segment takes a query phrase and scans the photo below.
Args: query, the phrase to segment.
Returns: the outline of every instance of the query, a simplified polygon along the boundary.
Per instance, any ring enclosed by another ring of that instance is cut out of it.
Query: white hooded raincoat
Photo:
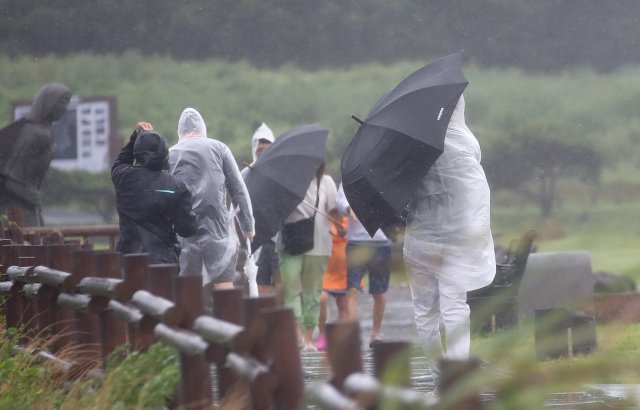
[[[493,241],[490,226],[490,191],[482,166],[480,165],[481,155],[479,143],[466,125],[464,115],[464,98],[461,97],[451,118],[446,134],[443,153],[428,172],[423,181],[416,199],[410,203],[410,212],[405,240],[405,258],[409,264],[421,264],[426,271],[436,276],[440,282],[468,291],[488,285],[494,278],[496,267]]]
[[[170,171],[186,183],[193,197],[193,210],[197,217],[198,231],[192,238],[179,238],[182,251],[180,258],[181,274],[186,275],[198,274],[194,267],[200,263],[204,284],[214,281],[220,274],[229,268],[230,263],[235,262],[237,240],[232,233],[233,220],[226,203],[226,194],[229,193],[234,206],[239,208],[238,219],[241,230],[246,234],[254,232],[254,223],[250,198],[234,158],[230,150],[224,143],[207,137],[206,124],[198,111],[192,108],[186,108],[180,116],[178,127],[179,142],[169,150]]]
[[[445,136],[444,151],[425,176],[417,197],[411,204],[405,239],[404,256],[407,265],[418,335],[429,360],[433,376],[438,378],[440,373],[436,358],[443,354],[450,359],[464,360],[468,358],[470,347],[470,311],[466,299],[466,292],[489,284],[493,279],[496,267],[490,224],[490,191],[480,161],[480,146],[464,121],[464,100],[462,96],[454,111]],[[442,346],[440,331],[442,325],[446,336],[446,353]]]

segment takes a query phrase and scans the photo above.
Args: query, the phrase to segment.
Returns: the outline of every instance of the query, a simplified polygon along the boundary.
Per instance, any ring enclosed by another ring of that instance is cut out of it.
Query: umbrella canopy
[[[459,98],[468,83],[462,72],[461,52],[445,57],[423,67],[406,78],[377,102],[364,121],[357,120],[362,123],[342,158],[342,180],[344,191],[350,206],[369,234],[373,236],[378,229],[382,229],[390,238],[394,239],[398,228],[404,225],[406,206],[413,197],[424,176],[444,149],[444,139],[449,121]]]
[[[244,178],[252,203],[256,234],[251,249],[256,250],[278,232],[283,222],[303,199],[312,180],[326,155],[326,141],[330,131],[317,124],[310,124],[297,127],[288,131],[276,139],[274,143],[269,146],[251,166]]]

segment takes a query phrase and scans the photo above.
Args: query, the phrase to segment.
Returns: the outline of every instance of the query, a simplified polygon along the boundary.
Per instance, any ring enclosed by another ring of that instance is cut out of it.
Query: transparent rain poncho
[[[233,218],[227,206],[227,191],[234,206],[238,208],[237,217],[241,231],[246,234],[253,233],[254,223],[249,195],[235,160],[230,150],[224,143],[207,137],[206,124],[198,111],[192,108],[186,108],[181,114],[178,125],[179,142],[169,150],[169,160],[171,173],[183,180],[191,192],[193,200],[193,210],[197,218],[198,229],[195,236],[188,238],[180,238],[181,251],[180,260],[181,275],[191,275],[200,274],[193,268],[200,263],[203,276],[203,285],[213,281],[226,270],[235,259],[237,240],[233,232]]]
[[[465,123],[464,112],[465,105],[463,96],[461,97],[451,118],[446,134],[443,154],[438,158],[425,177],[416,198],[409,204],[410,212],[408,220],[404,249],[405,259],[409,265],[419,266],[422,270],[436,276],[440,282],[467,291],[479,288],[490,284],[495,274],[495,260],[494,247],[490,226],[490,191],[483,169],[480,164],[481,155],[479,143]]]

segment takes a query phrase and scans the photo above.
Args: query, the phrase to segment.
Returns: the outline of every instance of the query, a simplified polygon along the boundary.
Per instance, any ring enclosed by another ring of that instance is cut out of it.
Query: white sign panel
[[[110,129],[110,116],[109,103],[105,101],[95,101],[93,102],[82,102],[70,107],[61,119],[53,123],[52,128],[54,143],[54,150],[52,166],[62,170],[84,170],[94,172],[102,172],[110,169],[109,147]],[[25,116],[30,110],[30,106],[17,106],[14,112],[15,120]]]

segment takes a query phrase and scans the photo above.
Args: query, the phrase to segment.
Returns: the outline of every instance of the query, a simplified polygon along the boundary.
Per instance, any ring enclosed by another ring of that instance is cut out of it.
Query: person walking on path
[[[259,294],[264,295],[273,294],[280,283],[279,261],[278,254],[275,248],[275,237],[270,240],[258,249],[254,251],[254,257],[257,259],[256,264],[258,268],[256,280],[258,287]],[[263,122],[255,131],[252,137],[252,146],[253,164],[265,149],[271,145],[275,140],[272,130]],[[249,163],[241,172],[244,178],[251,166]],[[254,205],[260,206],[259,203]]]
[[[320,310],[318,322],[318,334],[316,340],[316,348],[321,351],[325,351],[327,347],[327,343],[325,330],[328,317],[328,304],[330,295],[334,298],[338,312],[338,316],[339,320],[348,320],[348,315],[346,302],[347,282],[346,241],[345,237],[347,222],[346,217],[341,217],[341,224],[343,228],[343,232],[338,232],[335,226],[331,226],[332,244],[332,248],[331,255],[328,261],[326,270],[323,276],[322,287],[322,292],[320,296]]]
[[[185,276],[203,275],[203,285],[209,288],[232,288],[237,255],[237,240],[232,233],[233,221],[226,202],[228,193],[235,208],[239,208],[238,219],[243,238],[251,240],[254,234],[254,223],[249,195],[235,160],[230,150],[224,143],[207,137],[207,131],[205,123],[199,112],[192,108],[185,108],[178,121],[178,143],[169,149],[169,161],[171,173],[186,184],[193,196],[193,210],[197,218],[198,230],[193,237],[181,239],[182,252],[180,256],[180,275]]]
[[[151,264],[178,264],[179,247],[175,233],[183,237],[189,237],[196,233],[196,218],[192,211],[192,197],[185,184],[167,172],[168,147],[164,138],[153,130],[151,123],[139,122],[132,134],[129,141],[123,148],[116,159],[111,171],[112,179],[116,193],[116,200],[119,217],[120,234],[116,250],[124,254],[135,253],[149,253]]]
[[[416,198],[409,205],[409,213],[404,244],[404,256],[408,269],[408,277],[414,304],[415,319],[419,338],[425,351],[433,376],[438,380],[440,373],[436,360],[443,355],[446,359],[465,360],[469,358],[470,342],[470,310],[466,300],[466,292],[490,284],[495,274],[496,267],[493,242],[490,226],[490,191],[483,169],[480,164],[481,154],[479,143],[466,125],[464,116],[465,102],[461,95],[448,125],[444,142],[444,150],[424,178]],[[443,349],[440,326],[444,329],[446,343]]]
[[[391,247],[388,239],[380,229],[371,237],[351,210],[343,189],[342,184],[340,184],[337,197],[337,207],[341,214],[347,215],[348,219],[346,238],[347,242],[346,248],[347,266],[347,311],[349,320],[358,320],[357,304],[359,295],[362,291],[361,283],[365,273],[369,273],[369,293],[373,298],[372,332],[370,336],[370,348],[379,340],[386,303],[386,295],[389,285],[391,265]]]
[[[323,275],[326,270],[328,260],[331,254],[332,238],[330,231],[332,220],[338,221],[338,213],[336,209],[336,185],[332,178],[324,173],[325,163],[323,162],[311,182],[303,200],[287,218],[285,224],[299,221],[305,219],[314,217],[313,242],[313,249],[299,255],[293,255],[285,249],[282,237],[282,230],[278,236],[277,244],[280,260],[280,272],[283,289],[284,305],[292,309],[301,329],[301,347],[306,351],[317,351],[312,341],[313,333],[318,323],[319,313],[319,302]],[[340,233],[341,227],[335,226]]]

